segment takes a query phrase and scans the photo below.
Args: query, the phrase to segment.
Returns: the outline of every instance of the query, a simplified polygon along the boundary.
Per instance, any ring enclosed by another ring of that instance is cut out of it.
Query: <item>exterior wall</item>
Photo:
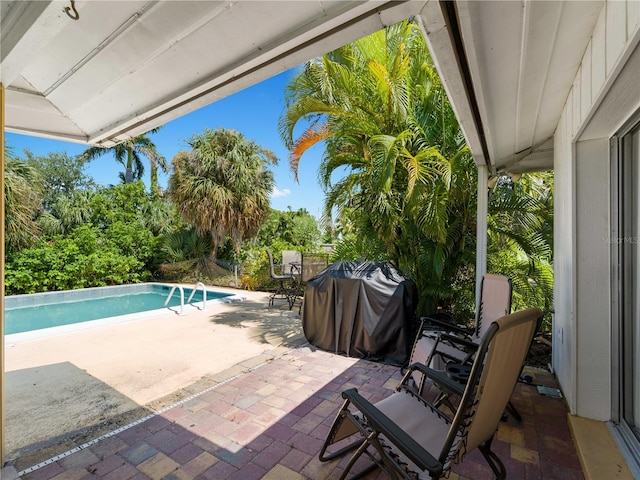
[[[571,112],[564,110],[554,137],[554,288],[553,354],[552,363],[571,412],[575,413],[574,369],[570,368],[576,363],[574,359],[574,297],[569,292],[573,292],[574,274],[575,229],[574,220],[574,166],[570,133],[571,123]]]
[[[640,105],[640,3],[635,0],[621,1],[607,1],[598,20],[567,100],[554,139],[554,158],[556,206],[555,219],[555,288],[554,367],[573,414],[599,420],[610,420],[612,412],[612,344],[611,291],[612,287],[610,237],[611,227],[609,139]]]

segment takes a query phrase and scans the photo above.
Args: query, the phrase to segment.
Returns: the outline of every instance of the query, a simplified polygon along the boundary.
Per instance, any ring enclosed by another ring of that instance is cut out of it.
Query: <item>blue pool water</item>
[[[10,296],[5,298],[5,335],[19,333],[59,326],[124,315],[162,309],[173,286],[168,285],[150,284],[94,288],[89,289],[28,295]],[[209,301],[233,296],[231,294],[216,292],[208,290],[206,300]],[[180,291],[176,288],[167,307],[180,307]],[[197,290],[191,302],[203,302],[203,290]],[[189,288],[184,288],[184,299],[186,303],[193,290]]]

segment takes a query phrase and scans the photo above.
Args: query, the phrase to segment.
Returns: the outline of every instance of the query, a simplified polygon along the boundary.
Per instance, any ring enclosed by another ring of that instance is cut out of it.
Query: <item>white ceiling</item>
[[[79,20],[73,20],[63,10],[71,1],[1,1],[0,79],[6,87],[6,128],[10,131],[107,146],[155,127],[409,16],[417,15],[477,163],[518,171],[552,167],[552,136],[603,1],[461,1],[446,4],[435,0],[398,2],[374,1],[190,1],[76,1]],[[456,34],[464,46],[464,57],[456,47]],[[459,36],[452,24],[452,9],[457,17]]]

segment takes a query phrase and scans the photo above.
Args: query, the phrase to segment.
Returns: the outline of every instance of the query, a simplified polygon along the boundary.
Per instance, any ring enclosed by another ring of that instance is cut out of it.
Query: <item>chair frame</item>
[[[296,277],[292,274],[277,274],[275,270],[277,265],[283,270],[284,266],[281,264],[274,264],[273,256],[270,250],[266,250],[269,259],[270,267],[270,278],[278,283],[276,289],[271,294],[269,298],[269,306],[273,306],[275,299],[286,299],[290,310],[293,306],[293,302],[295,299],[295,292],[297,289],[297,282]]]
[[[470,328],[457,324],[454,316],[448,313],[442,313],[432,316],[422,317],[420,327],[412,348],[409,363],[424,363],[432,367],[432,362],[437,355],[446,363],[452,361],[459,363],[466,363],[472,358],[482,337],[490,323],[499,318],[510,313],[511,309],[512,289],[512,283],[510,278],[506,276],[486,273],[482,279],[480,304],[477,309],[474,327]],[[490,283],[497,285],[508,300],[505,304],[492,308],[487,319],[487,304],[490,299],[490,293],[487,287]],[[426,359],[415,359],[419,342],[425,337],[433,343]],[[438,345],[447,343],[456,350],[461,351],[460,355],[453,356],[444,351],[437,349]],[[414,378],[422,378],[414,383],[420,393],[424,385],[424,376],[418,374]],[[519,418],[518,412],[515,418]]]
[[[316,277],[318,273],[327,268],[329,264],[329,254],[325,253],[304,253],[303,251],[301,260],[298,290],[294,299],[294,304],[296,299],[300,299],[299,312],[301,315],[304,298],[304,287],[306,286],[307,282]]]
[[[429,452],[390,418],[360,395],[355,388],[341,393],[345,400],[336,417],[319,455],[320,461],[329,461],[355,450],[340,478],[344,479],[357,460],[365,453],[373,462],[372,468],[379,467],[392,478],[420,478],[420,474],[398,457],[398,451],[417,467],[435,480],[449,471],[453,463],[461,461],[467,452],[477,447],[498,479],[506,479],[506,469],[499,457],[490,448],[500,420],[500,416],[517,382],[518,373],[524,364],[528,350],[525,345],[530,345],[542,315],[542,310],[533,308],[502,317],[491,324],[479,345],[466,387],[462,393],[460,402],[453,416],[446,415],[417,393],[406,386],[413,372],[417,370],[444,388],[459,388],[445,375],[422,364],[412,364],[393,395],[408,395],[428,409],[431,415],[450,425],[439,453]],[[328,447],[338,441],[344,440],[359,432],[363,438],[332,453],[327,453]],[[520,363],[518,370],[514,370],[515,364],[502,360],[499,355],[506,355]],[[511,337],[507,336],[498,343],[499,336],[514,328],[518,328]],[[517,334],[521,334],[515,351],[510,348],[510,343]],[[495,392],[489,389],[497,383],[501,385],[496,404]],[[348,408],[351,404],[361,413],[357,414]],[[369,472],[370,468],[353,477],[358,478]],[[504,376],[506,384],[502,385],[501,380]],[[421,430],[429,425],[419,425]],[[369,452],[369,447],[373,447],[374,452]],[[476,415],[480,423],[476,426]]]

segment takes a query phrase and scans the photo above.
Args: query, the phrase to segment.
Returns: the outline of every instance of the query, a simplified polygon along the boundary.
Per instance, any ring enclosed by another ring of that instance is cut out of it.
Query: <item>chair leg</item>
[[[491,439],[479,447],[480,452],[482,453],[493,472],[495,476],[496,480],[506,480],[506,469],[504,465],[497,455],[491,450],[491,443],[493,439]]]
[[[348,438],[352,435],[357,433],[361,430],[359,426],[351,420],[353,414],[348,410],[349,400],[345,400],[334,421],[319,454],[319,460],[323,462],[330,461],[340,457],[355,449],[363,443],[362,437],[358,437],[356,441],[343,447],[332,453],[326,454],[328,447],[332,444]]]
[[[280,280],[278,286],[269,297],[269,306],[273,306],[276,298],[286,299],[288,304],[291,309],[291,299],[289,290],[285,286],[283,280]]]
[[[521,422],[522,421],[522,417],[521,416],[511,401],[509,401],[506,408],[508,412],[512,415],[517,422]]]

